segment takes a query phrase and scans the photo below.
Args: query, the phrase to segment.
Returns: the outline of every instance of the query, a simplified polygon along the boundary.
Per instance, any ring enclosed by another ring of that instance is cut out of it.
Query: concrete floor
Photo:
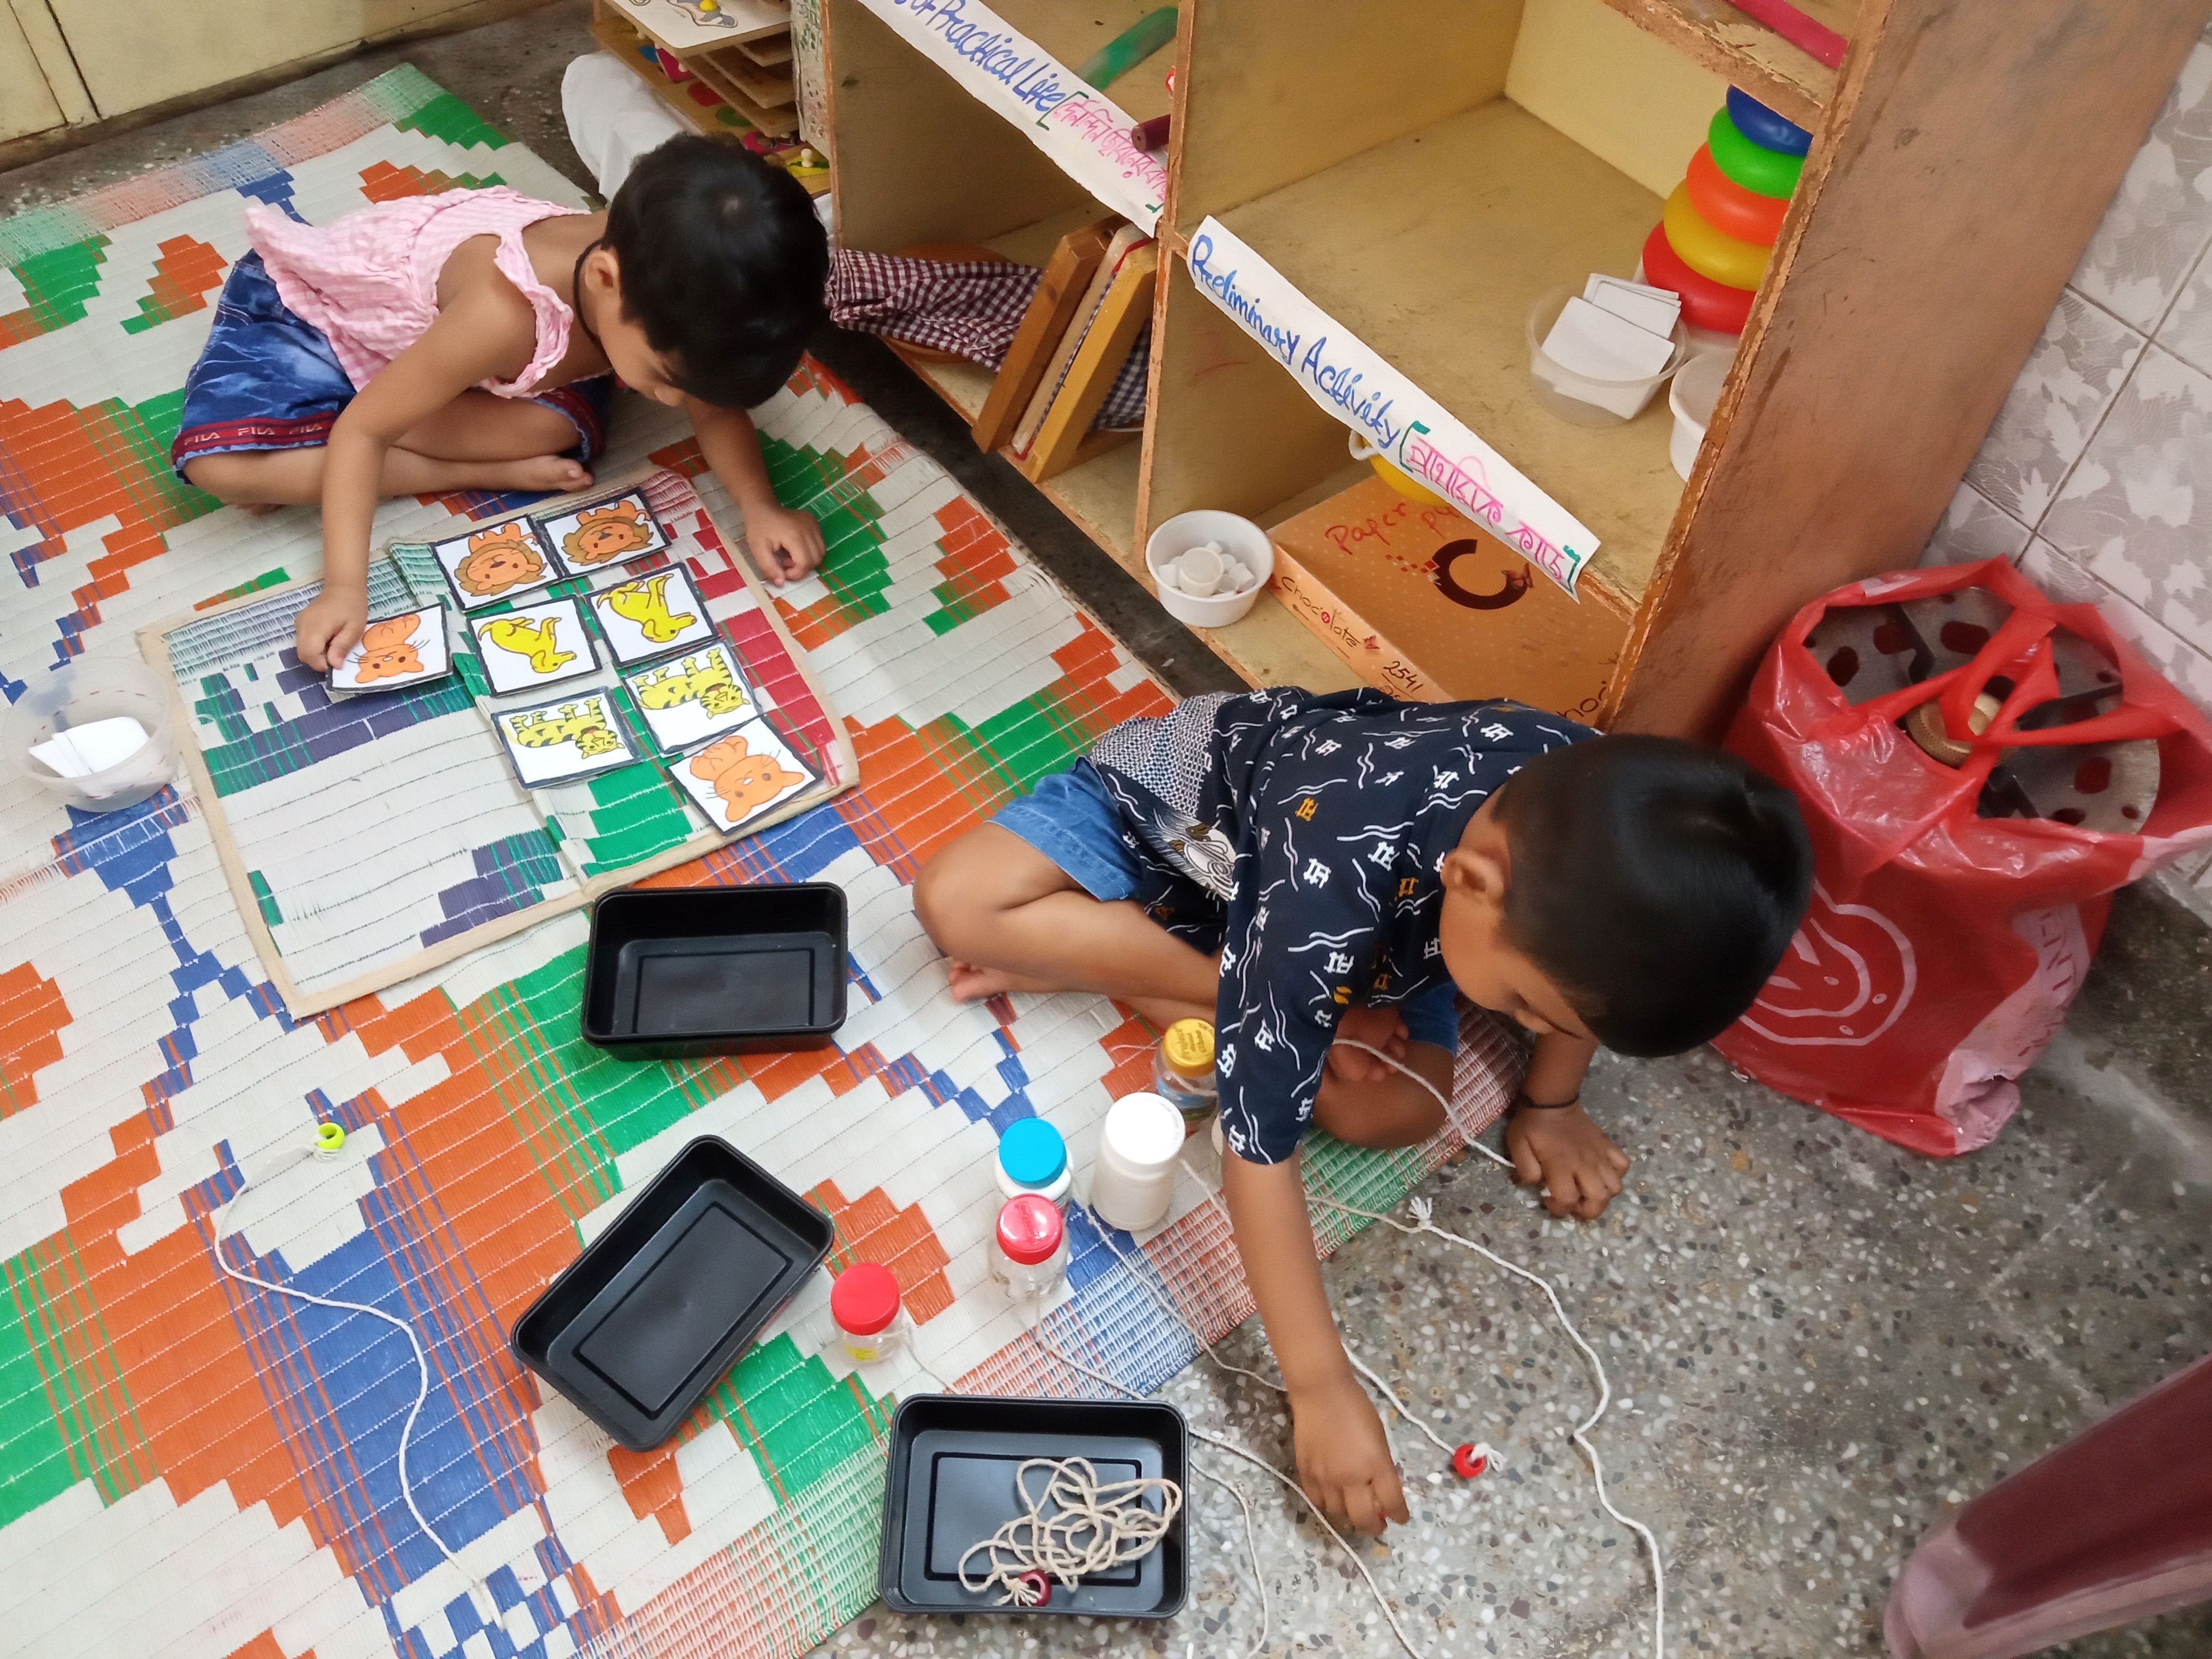
[[[1751,1658],[1880,1653],[1879,1616],[1893,1569],[1923,1529],[1956,1504],[2212,1347],[2212,1089],[2204,1067],[2212,1012],[2212,933],[2161,896],[2121,895],[2099,964],[2061,1038],[2024,1085],[2024,1109],[1995,1146],[1953,1163],[1922,1160],[1737,1079],[1710,1052],[1663,1063],[1601,1062],[1589,1093],[1593,1110],[1638,1160],[1625,1197],[1598,1225],[1550,1224],[1485,1160],[1464,1163],[1430,1183],[1440,1220],[1551,1276],[1613,1376],[1616,1411],[1597,1434],[1617,1501],[1663,1540],[1674,1650]],[[1504,1454],[1498,1472],[1469,1487],[1443,1475],[1425,1443],[1398,1431],[1418,1504],[1415,1523],[1364,1553],[1420,1650],[1432,1655],[1634,1655],[1650,1652],[1650,1579],[1633,1540],[1596,1510],[1586,1468],[1560,1434],[1591,1400],[1586,1373],[1534,1297],[1474,1257],[1377,1229],[1339,1254],[1327,1271],[1349,1340],[1451,1439],[1486,1437]],[[370,54],[290,85],[0,174],[0,216],[204,150],[302,110],[406,58],[585,184],[558,116],[559,72],[589,41],[583,0],[561,0],[520,20]],[[873,340],[837,337],[821,353],[889,419],[948,466],[1133,647],[1183,692],[1232,684],[1225,671],[999,460],[977,456],[961,426]],[[1257,1608],[1231,1501],[1200,1482],[1190,1606],[1165,1625],[906,1619],[872,1610],[822,1650],[847,1655],[1243,1654],[1258,1636]],[[1262,1477],[1201,1449],[1201,1460],[1251,1490],[1274,1613],[1267,1652],[1393,1653],[1396,1647],[1352,1570]],[[1198,1425],[1286,1461],[1289,1443],[1278,1397],[1201,1364],[1165,1391]],[[2081,1658],[2212,1653],[2212,1611],[2197,1610],[2056,1650]],[[1249,1326],[1224,1351],[1252,1364],[1261,1345]]]

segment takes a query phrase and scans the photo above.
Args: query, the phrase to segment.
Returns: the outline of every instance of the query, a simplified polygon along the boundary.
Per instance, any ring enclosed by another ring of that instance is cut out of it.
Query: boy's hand
[[[1595,1220],[1620,1192],[1631,1161],[1577,1105],[1550,1109],[1522,1109],[1507,1118],[1505,1139],[1519,1182],[1544,1188],[1544,1206],[1553,1214]]]
[[[368,619],[366,588],[326,584],[320,593],[298,616],[295,622],[295,645],[300,659],[309,668],[325,672],[337,667],[362,636]]]
[[[1346,1039],[1364,1042],[1404,1062],[1409,1034],[1401,1012],[1397,1008],[1373,1007],[1362,1005],[1347,1008],[1339,1021],[1335,1042],[1326,1058],[1328,1073],[1346,1084],[1365,1084],[1382,1081],[1396,1073],[1390,1067],[1364,1050],[1346,1046]]]
[[[745,512],[745,536],[763,577],[777,585],[804,577],[817,568],[825,557],[824,539],[818,522],[809,512],[777,506],[753,507]]]
[[[1348,1371],[1340,1380],[1291,1390],[1296,1459],[1303,1490],[1337,1525],[1347,1524],[1362,1534],[1381,1534],[1388,1520],[1407,1524],[1410,1519],[1398,1474],[1376,1410]]]

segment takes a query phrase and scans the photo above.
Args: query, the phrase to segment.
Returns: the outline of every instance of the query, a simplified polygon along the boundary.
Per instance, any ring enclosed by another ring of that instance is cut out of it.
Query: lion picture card
[[[718,829],[727,833],[763,815],[781,801],[817,781],[817,775],[763,719],[756,718],[694,752],[675,757],[667,763],[678,785]]]
[[[560,702],[525,710],[500,712],[494,720],[517,775],[526,787],[538,788],[588,777],[641,760],[606,690],[592,690]]]
[[[465,612],[517,598],[552,583],[560,574],[527,520],[519,518],[430,544],[430,550]]]
[[[435,601],[415,611],[370,620],[361,638],[328,676],[327,690],[334,699],[405,690],[444,678],[453,671],[445,605]]]
[[[624,676],[624,684],[662,754],[674,754],[732,729],[761,713],[761,703],[726,644],[718,640],[700,650],[670,658]]]
[[[494,696],[545,689],[594,672],[599,665],[596,652],[576,600],[565,599],[519,609],[503,615],[472,619],[470,626]]]
[[[716,638],[715,627],[682,566],[672,567],[592,592],[588,598],[593,617],[617,665],[625,668],[677,652],[703,647]]]
[[[633,489],[557,514],[533,520],[545,546],[552,551],[566,574],[581,575],[669,547],[670,539],[653,514],[641,490]]]

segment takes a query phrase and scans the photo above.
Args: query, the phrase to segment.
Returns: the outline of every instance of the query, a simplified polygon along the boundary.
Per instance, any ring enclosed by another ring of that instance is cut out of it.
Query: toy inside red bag
[[[1767,653],[1727,745],[1796,793],[1815,848],[1816,883],[1808,917],[1756,1004],[1717,1044],[1735,1064],[1762,1082],[1921,1152],[1948,1156],[1988,1143],[2018,1105],[2015,1079],[2054,1035],[2087,969],[2115,889],[2212,840],[2212,723],[2114,636],[2093,607],[2054,605],[2003,561],[1879,577],[1839,591],[1799,612]]]

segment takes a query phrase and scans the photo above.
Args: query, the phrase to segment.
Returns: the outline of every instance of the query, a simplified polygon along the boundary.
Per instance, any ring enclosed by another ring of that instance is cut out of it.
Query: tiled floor
[[[2127,895],[2069,1028],[2026,1086],[2027,1107],[1995,1146],[1956,1163],[1925,1162],[1736,1079],[1715,1056],[1600,1066],[1591,1104],[1637,1161],[1625,1200],[1597,1226],[1547,1224],[1488,1162],[1469,1161],[1432,1182],[1438,1219],[1553,1277],[1612,1375],[1617,1404],[1597,1436],[1618,1501],[1664,1542],[1673,1650],[1735,1656],[1874,1655],[1891,1572],[1921,1531],[1952,1505],[2212,1346],[2212,1088],[2204,1073],[2212,1006],[2212,935],[2166,900]],[[1505,1454],[1498,1470],[1470,1487],[1443,1475],[1426,1443],[1399,1431],[1418,1519],[1364,1555],[1425,1654],[1594,1656],[1650,1652],[1650,1579],[1632,1539],[1596,1510],[1586,1468],[1561,1435],[1591,1400],[1585,1372],[1534,1294],[1472,1256],[1377,1230],[1339,1255],[1328,1273],[1349,1339],[1449,1439],[1486,1437]],[[407,58],[565,170],[576,171],[556,107],[559,71],[588,41],[582,0],[564,0],[519,21],[371,55],[287,87],[0,175],[1,215],[205,149],[304,108]],[[1000,463],[977,456],[959,426],[873,342],[846,337],[823,351],[879,410],[951,468],[1128,641],[1185,691],[1229,684],[1225,672]],[[863,1617],[826,1645],[836,1655],[1242,1654],[1259,1632],[1232,1501],[1200,1483],[1193,1598],[1180,1619],[1154,1626]],[[1364,1584],[1261,1474],[1202,1450],[1201,1461],[1250,1492],[1273,1605],[1267,1651],[1395,1651]],[[1289,1445],[1278,1397],[1201,1364],[1168,1390],[1195,1423],[1284,1459]],[[2212,1613],[2198,1611],[2073,1645],[2078,1656],[2212,1652]],[[1225,1352],[1254,1364],[1261,1347],[1249,1328]]]

